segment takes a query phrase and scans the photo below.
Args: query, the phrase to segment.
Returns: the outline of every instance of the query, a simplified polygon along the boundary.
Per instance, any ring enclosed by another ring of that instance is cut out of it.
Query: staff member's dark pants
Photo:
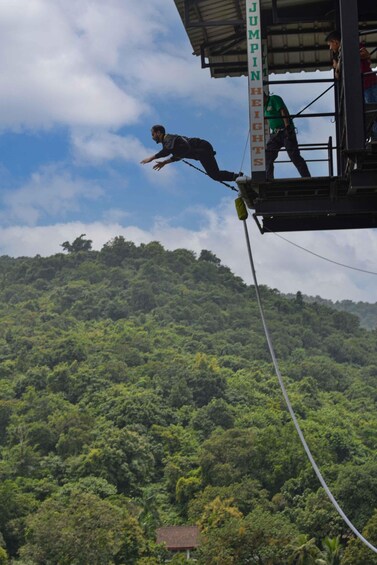
[[[278,156],[279,150],[284,146],[290,159],[295,166],[302,177],[311,177],[310,173],[306,163],[302,156],[300,154],[296,135],[294,131],[289,132],[285,129],[272,134],[266,146],[266,175],[267,179],[274,179],[274,162]]]

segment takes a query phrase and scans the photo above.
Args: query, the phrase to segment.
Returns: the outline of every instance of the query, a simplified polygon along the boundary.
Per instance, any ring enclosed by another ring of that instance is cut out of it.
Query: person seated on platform
[[[297,169],[301,177],[311,177],[310,172],[304,159],[300,153],[293,120],[289,116],[288,110],[283,100],[280,96],[268,94],[264,93],[264,115],[268,120],[271,134],[266,146],[266,178],[271,181],[274,177],[274,162],[278,156],[279,150],[284,146],[290,159]]]
[[[141,164],[146,164],[156,159],[172,155],[168,160],[157,162],[152,168],[156,170],[160,170],[166,165],[184,159],[192,159],[200,161],[207,175],[217,181],[235,181],[238,177],[243,175],[243,172],[237,173],[224,170],[220,170],[215,157],[216,152],[208,141],[197,138],[190,138],[174,134],[167,134],[163,125],[154,125],[151,129],[152,138],[157,144],[161,143],[163,147],[161,151],[152,156],[146,158],[141,161]]]
[[[363,77],[363,90],[364,102],[367,104],[377,104],[377,75],[372,73],[371,64],[371,55],[362,43],[359,44],[360,60],[360,66]],[[327,43],[331,52],[332,61],[332,65],[334,69],[336,79],[340,79],[340,74],[341,68],[340,64],[341,46],[341,35],[339,31],[335,30],[328,34],[325,40]],[[371,136],[372,141],[377,141],[377,121],[373,121]]]

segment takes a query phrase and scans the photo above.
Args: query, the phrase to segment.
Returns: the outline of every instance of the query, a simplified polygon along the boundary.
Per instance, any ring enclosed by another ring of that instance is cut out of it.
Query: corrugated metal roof
[[[271,0],[261,0],[263,35],[267,37],[269,73],[277,73],[321,70],[328,69],[330,65],[328,47],[323,39],[334,27],[335,0],[279,0],[275,3]],[[202,67],[209,67],[213,77],[247,75],[245,0],[174,0],[185,27],[195,55],[201,56]],[[359,0],[360,26],[364,29],[377,29],[377,13],[374,0]],[[367,45],[377,45],[377,33],[367,35]]]
[[[198,547],[200,543],[200,534],[198,526],[168,526],[158,528],[156,532],[157,536],[157,543],[165,543],[167,548],[171,550],[177,550],[194,549]]]

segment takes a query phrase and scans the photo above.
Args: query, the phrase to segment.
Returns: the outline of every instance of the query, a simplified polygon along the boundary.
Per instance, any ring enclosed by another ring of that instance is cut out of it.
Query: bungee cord
[[[243,166],[245,158],[246,152],[248,145],[250,137],[250,129],[249,127],[247,138],[246,140],[244,149],[241,162],[239,169],[241,171],[243,170]]]
[[[294,242],[267,228],[263,228],[270,233],[271,233],[290,244],[304,251],[321,259],[339,266],[360,272],[373,275],[377,275],[377,272],[367,270],[342,263],[328,258],[306,248]]]
[[[196,166],[189,162],[184,159],[182,159],[182,162],[186,164],[200,172],[205,175],[211,178],[209,174],[208,176],[208,173]],[[224,181],[219,181],[221,180],[217,181],[234,191],[238,192],[238,189],[229,184]]]
[[[315,461],[299,424],[292,406],[282,377],[265,317],[252,253],[250,239],[246,222],[248,215],[245,203],[240,195],[236,200],[236,207],[239,219],[243,221],[248,255],[254,283],[259,311],[270,355],[286,405],[300,440],[312,467],[320,483],[332,504],[345,523],[361,542],[375,553],[377,553],[377,548],[362,535],[349,519],[342,509],[333,495]],[[302,247],[273,232],[271,232],[288,242],[318,257],[341,266],[349,268],[354,268],[338,262],[328,259]],[[209,176],[206,172],[187,161],[183,160],[184,163],[204,174]],[[224,181],[218,181],[222,184],[239,193],[239,191]],[[353,269],[375,275],[375,272],[355,268]]]
[[[350,529],[361,542],[375,553],[377,553],[377,548],[364,537],[357,529],[349,519],[342,509],[333,495],[313,457],[297,419],[289,398],[281,373],[264,313],[251,247],[250,239],[246,222],[248,214],[243,198],[240,195],[236,200],[236,207],[239,219],[243,221],[247,250],[254,283],[258,306],[263,327],[269,351],[276,375],[288,410],[302,445],[312,467],[321,485],[325,491],[330,501],[340,516]],[[322,259],[340,266],[374,275],[377,273],[349,266],[322,256],[288,240],[272,231],[268,230],[289,243]],[[332,88],[333,84],[298,113],[291,117],[297,117]],[[182,159],[183,162],[193,168],[205,175],[210,176],[206,172],[187,161]],[[238,189],[223,181],[218,181],[228,188],[239,193]],[[249,131],[242,159],[243,163],[250,136],[250,129]]]
[[[246,222],[247,214],[246,206],[244,215],[238,214],[240,219],[243,221],[247,248],[256,294],[258,306],[265,335],[273,365],[289,412],[301,442],[316,475],[331,502],[341,517],[351,530],[360,540],[364,544],[375,553],[377,553],[377,548],[370,543],[357,529],[348,518],[334,497],[322,475],[314,459],[298,422],[287,392],[284,383],[277,360],[265,317],[258,284],[252,253],[249,235]],[[236,202],[237,212],[239,207]]]

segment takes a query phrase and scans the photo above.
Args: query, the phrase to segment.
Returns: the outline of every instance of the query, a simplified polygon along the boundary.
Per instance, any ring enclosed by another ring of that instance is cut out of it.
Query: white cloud
[[[376,276],[362,273],[330,263],[293,246],[273,234],[260,234],[251,218],[248,223],[257,274],[259,282],[283,292],[295,292],[299,290],[308,295],[317,295],[334,300],[348,299],[375,302],[376,298],[375,288]],[[377,265],[374,259],[377,248],[376,232],[372,230],[354,230],[356,231],[306,232],[291,233],[285,238],[326,258],[354,267],[377,272]],[[251,272],[246,253],[246,243],[240,241],[244,239],[241,227],[237,230],[233,213],[225,211],[221,224],[216,217],[211,232],[212,248],[216,254],[239,275],[251,282]],[[229,237],[228,244],[220,240],[223,232]],[[360,254],[359,249],[363,247],[364,251]]]
[[[58,124],[70,127],[84,126],[116,129],[136,122],[150,110],[150,105],[155,103],[155,98],[166,94],[199,100],[204,105],[217,103],[221,96],[233,100],[242,95],[235,81],[210,81],[191,55],[182,56],[174,38],[169,36],[170,27],[179,20],[175,5],[165,0],[106,0],[77,0],[70,2],[59,0],[3,0],[0,4],[0,70],[1,74],[0,95],[3,102],[0,108],[0,129],[45,128]]]
[[[153,166],[157,161],[141,166],[139,161],[158,152],[161,147],[147,148],[135,137],[129,135],[123,136],[100,130],[88,132],[74,131],[72,135],[72,146],[76,161],[78,165],[93,164],[99,165],[114,160],[119,160],[137,165],[141,167],[142,173],[151,184],[163,187],[165,192],[171,192],[172,187],[178,177],[178,172],[174,166],[167,166],[159,171],[154,171]]]
[[[127,51],[131,44],[136,49],[138,44],[162,29],[162,15],[166,10],[157,11],[162,2],[154,2],[154,8],[150,7],[148,2],[111,0],[104,3],[100,0],[67,2],[56,0],[3,0],[0,4],[0,68],[2,76],[0,94],[3,101],[0,111],[0,123],[3,128],[44,127],[57,123],[71,125],[95,125],[115,127],[134,122],[147,107],[146,103],[123,86],[118,84],[116,77],[121,72],[127,75],[127,59],[137,57],[137,52]]]
[[[110,241],[113,237],[127,233],[129,239],[137,243],[148,242],[148,234],[136,227],[124,228],[118,223],[109,223],[95,222],[91,223],[79,222],[69,222],[67,223],[58,223],[53,225],[32,227],[28,226],[13,226],[5,228],[0,228],[0,254],[17,257],[18,256],[33,256],[37,255],[46,256],[61,252],[61,243],[67,240],[71,242],[81,234],[86,234],[86,239],[93,239],[93,249],[100,249],[106,242]]]
[[[75,130],[72,135],[72,144],[74,153],[78,164],[99,164],[114,160],[120,160],[131,163],[135,165],[140,165],[140,161],[146,157],[155,154],[161,148],[146,148],[135,136],[122,136],[109,132],[101,130],[86,132]],[[140,169],[147,179],[151,184],[163,186],[169,193],[178,175],[174,166],[167,166],[157,172],[152,169],[156,161],[151,162]]]
[[[33,174],[28,182],[18,189],[4,190],[2,195],[3,207],[0,217],[3,225],[14,222],[33,226],[46,216],[52,217],[56,216],[63,217],[72,212],[80,210],[80,200],[95,200],[103,196],[103,189],[94,182],[80,178],[76,178],[57,165],[50,165],[40,169],[40,171]]]
[[[139,140],[133,136],[122,136],[109,132],[101,130],[96,130],[90,132],[74,131],[72,135],[72,143],[75,155],[79,160],[98,163],[105,162],[110,160],[119,159],[135,163],[139,163],[142,159],[153,152],[145,148]]]
[[[146,96],[152,96],[163,99],[167,96],[171,99],[178,98],[185,99],[200,105],[201,108],[217,108],[223,105],[225,100],[234,107],[244,103],[246,88],[246,79],[225,79],[219,80],[209,78],[208,74],[201,69],[199,61],[194,58],[185,50],[181,53],[163,52],[159,51],[151,52],[141,48],[137,58],[129,61],[127,68],[127,74],[140,92]]]
[[[126,220],[126,219],[130,217],[131,213],[124,210],[123,210],[115,208],[111,208],[109,209],[104,211],[103,216],[103,220],[102,220],[104,225],[122,225],[120,224]]]

